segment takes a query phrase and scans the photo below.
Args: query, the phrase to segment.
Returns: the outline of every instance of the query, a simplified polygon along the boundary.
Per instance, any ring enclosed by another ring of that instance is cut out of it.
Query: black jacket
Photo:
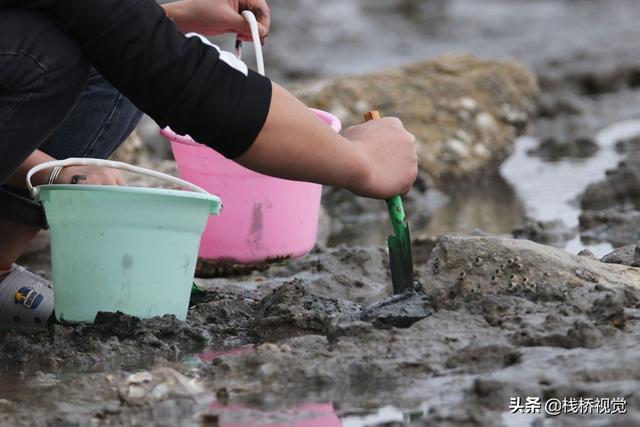
[[[0,7],[19,7],[35,9],[47,14],[79,43],[91,63],[118,89],[161,126],[169,125],[176,132],[190,135],[199,142],[210,146],[229,158],[238,157],[249,148],[261,130],[269,111],[272,89],[270,81],[252,71],[245,75],[221,59],[217,50],[204,44],[197,38],[186,38],[154,0],[0,0]]]

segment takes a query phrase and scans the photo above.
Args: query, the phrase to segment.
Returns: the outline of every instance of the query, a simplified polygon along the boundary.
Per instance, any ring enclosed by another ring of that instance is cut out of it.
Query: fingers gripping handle
[[[173,184],[188,188],[193,191],[205,194],[211,194],[202,188],[184,180],[177,178],[167,174],[131,165],[125,163],[108,160],[84,158],[71,158],[64,160],[60,160],[42,163],[32,168],[28,173],[26,179],[26,184],[28,189],[34,198],[38,193],[38,187],[32,187],[31,179],[35,173],[50,168],[58,166],[64,167],[71,166],[90,166],[107,167],[122,170],[147,176],[163,180]]]
[[[251,31],[253,42],[256,59],[257,69],[258,73],[264,76],[265,74],[265,69],[262,48],[259,32],[257,20],[255,16],[252,11],[247,10],[242,11],[242,16],[248,21]],[[240,60],[241,58],[242,48],[241,50],[242,43],[238,42],[236,46],[236,54]]]
[[[406,218],[405,215],[401,198],[398,194],[386,200],[386,202],[392,221],[393,228],[396,235],[400,235],[402,229],[405,225]],[[365,121],[377,120],[381,118],[380,112],[374,110],[369,112],[365,113]]]

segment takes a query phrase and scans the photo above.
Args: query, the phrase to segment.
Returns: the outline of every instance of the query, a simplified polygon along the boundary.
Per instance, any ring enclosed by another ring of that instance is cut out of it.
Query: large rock
[[[362,122],[364,112],[374,109],[380,110],[383,115],[399,117],[417,138],[420,164],[439,184],[450,178],[460,178],[494,170],[510,154],[514,140],[523,130],[535,107],[534,99],[538,91],[535,76],[520,64],[509,60],[503,62],[482,60],[472,56],[447,56],[399,69],[359,76],[330,79],[299,86],[292,91],[309,105],[332,112],[347,125]]]
[[[565,300],[569,294],[579,289],[587,290],[597,285],[599,289],[626,289],[637,295],[640,288],[640,269],[604,263],[591,256],[575,256],[561,249],[546,246],[529,241],[486,236],[445,236],[439,240],[431,255],[426,267],[426,282],[430,291],[442,297],[439,301],[448,307],[462,302],[472,294],[485,294],[498,293],[513,294],[542,301]],[[574,295],[573,303],[577,304],[585,295],[578,297]],[[592,299],[588,296],[583,302]]]

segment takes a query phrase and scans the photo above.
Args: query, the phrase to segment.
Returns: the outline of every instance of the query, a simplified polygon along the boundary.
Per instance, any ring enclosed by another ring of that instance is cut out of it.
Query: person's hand
[[[104,167],[88,166],[68,166],[63,168],[55,181],[55,184],[72,184],[95,185],[118,185],[125,186],[126,182],[119,170]]]
[[[216,35],[231,32],[238,34],[239,39],[245,41],[252,41],[250,28],[247,22],[241,14],[242,10],[250,10],[256,15],[261,40],[263,43],[268,34],[270,27],[270,11],[266,0],[181,0],[163,5],[167,15],[175,21],[182,32],[195,32],[207,35]]]
[[[418,168],[418,163],[414,136],[405,129],[401,121],[396,118],[386,117],[348,128],[343,132],[343,136],[355,144],[365,166],[361,169],[365,172],[359,178],[348,184],[347,188],[356,194],[361,196],[382,199],[386,199],[398,194],[405,194],[410,190],[417,176]]]

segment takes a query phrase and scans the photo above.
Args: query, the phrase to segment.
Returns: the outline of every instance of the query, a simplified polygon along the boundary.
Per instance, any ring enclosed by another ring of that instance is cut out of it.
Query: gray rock
[[[560,245],[574,237],[576,233],[575,231],[566,226],[566,224],[561,220],[544,221],[529,219],[525,224],[513,230],[513,236],[518,239],[527,239],[535,242],[549,244],[556,244]]]
[[[588,158],[592,156],[599,150],[599,146],[593,138],[588,136],[574,137],[566,141],[559,140],[557,137],[550,136],[543,139],[535,148],[527,153],[537,156],[548,161],[556,161],[565,158]]]
[[[592,240],[608,242],[617,247],[626,245],[640,241],[640,211],[633,209],[622,209],[610,208],[605,210],[595,211],[585,211],[580,216],[580,228],[583,230],[581,236]]]
[[[640,267],[640,246],[636,244],[632,244],[618,248],[606,255],[601,258],[601,262],[608,263],[619,264],[637,267]]]
[[[626,159],[618,164],[617,168],[612,170],[607,171],[605,180],[589,185],[581,197],[581,205],[584,210],[601,210],[613,207],[629,204],[633,206],[637,209],[640,209],[640,153],[636,152],[628,155]]]

